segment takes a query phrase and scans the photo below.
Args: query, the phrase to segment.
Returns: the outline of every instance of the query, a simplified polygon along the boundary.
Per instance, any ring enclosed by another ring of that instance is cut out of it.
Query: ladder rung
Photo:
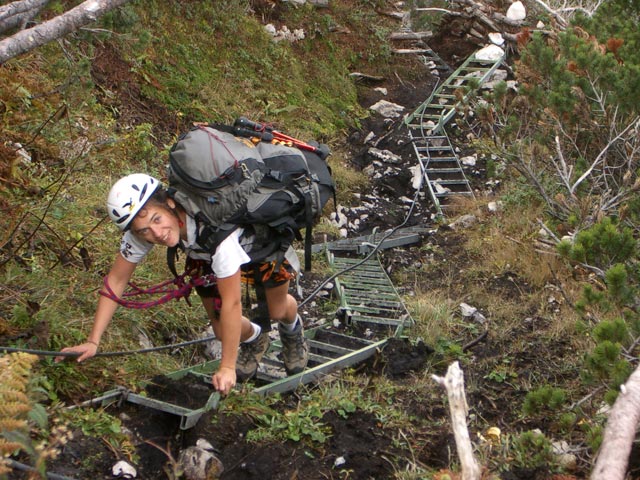
[[[450,186],[459,185],[467,185],[470,183],[466,180],[443,180],[437,179],[439,180],[432,180],[432,184],[437,184],[442,186],[447,185],[447,186],[452,185]]]
[[[426,171],[427,174],[446,174],[463,173],[462,169],[458,168],[427,168]]]
[[[456,163],[457,166],[458,161],[457,157],[437,157],[431,156],[427,159],[431,162],[440,163]]]

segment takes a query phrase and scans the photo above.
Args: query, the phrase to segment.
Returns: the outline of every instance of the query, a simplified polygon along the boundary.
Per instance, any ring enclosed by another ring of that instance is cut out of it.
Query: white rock
[[[372,147],[368,151],[368,153],[386,163],[390,163],[395,164],[400,163],[401,157],[388,150],[381,150]]]
[[[492,201],[488,203],[487,207],[490,212],[496,212],[500,210],[501,208],[501,202]]]
[[[208,440],[201,438],[196,441],[196,446],[205,450],[211,451],[215,450],[211,443]]]
[[[365,144],[368,143],[375,138],[376,135],[375,134],[373,131],[370,131],[368,135],[365,137],[364,142]]]
[[[577,467],[577,456],[573,454],[569,453],[564,453],[566,454],[561,454],[556,456],[555,458],[558,464],[565,470],[574,471]]]
[[[218,457],[209,451],[196,446],[192,446],[181,451],[178,458],[178,464],[187,480],[213,480],[218,479],[224,470],[223,464]]]
[[[16,158],[20,160],[21,163],[25,164],[29,164],[32,162],[32,158],[30,154],[25,150],[21,143],[17,142],[9,142],[5,143],[10,149],[15,150]]]
[[[131,465],[125,461],[118,461],[112,468],[112,474],[117,477],[131,479],[137,477],[137,472],[135,468]]]
[[[601,415],[608,416],[611,410],[611,406],[605,403],[603,403],[597,411],[596,413],[597,415]]]
[[[374,90],[386,96],[388,92],[386,88],[382,87],[376,87]]]
[[[459,306],[463,317],[471,317],[477,312],[477,308],[476,308],[465,303],[461,303]]]
[[[536,23],[536,28],[539,29],[543,29],[545,26],[544,22],[540,21],[538,21],[537,25]]]
[[[490,80],[493,81],[502,81],[506,80],[508,76],[508,72],[506,70],[502,69],[498,69],[491,75]]]
[[[152,348],[154,347],[153,343],[146,333],[140,330],[138,336],[139,344],[143,349],[147,349]]]
[[[222,350],[222,344],[220,340],[216,339],[213,339],[205,343],[205,354],[208,358],[212,359],[216,359],[221,358]],[[206,338],[215,336],[212,326],[208,326],[206,330],[200,334],[200,338]]]
[[[344,211],[343,207],[339,206],[337,210],[337,212],[332,212],[330,216],[331,221],[338,227],[340,228],[345,226],[348,224],[348,220],[347,216],[342,212]]]
[[[450,192],[450,189],[441,185],[436,181],[434,184],[434,185],[436,192],[437,193],[441,194]]]
[[[493,32],[488,34],[488,37],[492,44],[499,46],[503,45],[505,41],[500,32]]]
[[[334,467],[339,467],[345,464],[346,463],[346,459],[342,456],[339,457],[338,456],[334,462]]]
[[[422,170],[419,164],[408,168],[412,173],[412,187],[417,190],[421,189],[423,184],[423,179]]]
[[[554,454],[558,455],[563,453],[567,453],[570,451],[570,447],[568,443],[564,440],[559,440],[561,441],[556,441],[552,442],[552,449]]]
[[[481,313],[477,311],[473,314],[473,320],[477,323],[482,324],[486,323],[487,320],[485,316]]]
[[[460,217],[451,223],[450,222],[449,227],[454,229],[459,228],[468,228],[472,226],[477,223],[477,218],[473,215],[469,214],[465,214]]]
[[[467,156],[463,157],[460,159],[463,165],[468,166],[475,166],[476,164],[477,159],[476,155],[471,155],[473,156]]]
[[[401,116],[401,112],[403,111],[405,107],[385,100],[380,100],[373,105],[368,108],[380,114],[384,117],[389,118],[396,118]]]
[[[364,173],[368,176],[373,176],[375,173],[375,165],[371,164],[363,168],[363,173]]]
[[[480,60],[491,61],[496,61],[504,56],[504,50],[500,47],[496,45],[490,45],[483,48],[476,53],[476,59]]]
[[[339,230],[341,238],[347,238],[348,234],[348,230],[346,228],[342,228]]]
[[[521,1],[517,1],[513,3],[508,9],[506,15],[509,20],[516,21],[524,20],[526,17],[526,11],[525,7]]]

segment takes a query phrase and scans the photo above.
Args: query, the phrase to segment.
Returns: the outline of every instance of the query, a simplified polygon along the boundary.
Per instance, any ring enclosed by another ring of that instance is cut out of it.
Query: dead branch
[[[485,328],[484,332],[481,335],[470,341],[462,347],[462,352],[466,352],[484,340],[488,335],[488,328]]]
[[[50,20],[31,28],[19,32],[0,41],[0,64],[4,63],[10,59],[27,52],[74,31],[87,24],[93,22],[103,14],[128,2],[130,0],[87,0],[68,11]]]
[[[32,11],[32,10],[41,8],[44,4],[48,3],[48,0],[19,0],[7,4],[0,7],[0,21],[3,21],[13,16],[23,14]]]
[[[594,169],[606,158],[605,155],[609,150],[617,141],[621,140],[628,131],[633,128],[635,124],[640,123],[640,118],[637,117],[625,127],[622,132],[618,133],[614,138],[610,140],[607,144],[598,154],[590,166],[570,187],[569,191],[573,196],[576,190],[585,179],[590,176]]]
[[[450,365],[444,378],[432,374],[433,380],[440,384],[446,389],[449,401],[450,412],[457,450],[461,465],[462,473],[462,480],[479,480],[481,472],[480,468],[473,454],[473,448],[470,439],[466,421],[468,413],[468,405],[466,399],[464,388],[464,377],[457,361]]]
[[[426,7],[422,8],[417,8],[413,9],[416,11],[425,12],[436,12],[445,13],[449,15],[455,16],[459,16],[462,14],[459,12],[443,8],[429,7]]]
[[[558,12],[553,10],[551,7],[541,0],[534,0],[536,4],[540,6],[548,13],[558,22],[558,26],[562,29],[566,28],[568,23],[566,19]]]
[[[375,82],[380,82],[385,80],[385,78],[381,76],[375,76],[359,72],[353,72],[348,75],[356,80],[363,80]]]
[[[610,412],[601,447],[597,457],[596,464],[591,476],[591,480],[624,480],[630,453],[638,425],[640,424],[640,365],[631,375],[625,384],[620,387],[620,393]]]
[[[21,0],[0,7],[0,32],[5,32],[18,27],[24,28],[27,23],[34,19],[43,7],[47,4],[49,0]]]

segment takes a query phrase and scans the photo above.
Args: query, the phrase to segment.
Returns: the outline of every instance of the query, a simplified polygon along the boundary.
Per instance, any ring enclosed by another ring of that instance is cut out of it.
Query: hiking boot
[[[241,343],[236,363],[236,374],[237,380],[241,382],[248,381],[256,375],[260,361],[269,348],[270,340],[268,332],[262,332],[254,341],[247,343]]]
[[[291,332],[285,331],[279,323],[279,331],[282,344],[282,352],[285,369],[288,375],[292,375],[302,372],[307,365],[308,361],[308,346],[304,334],[302,322],[299,318],[297,327]]]

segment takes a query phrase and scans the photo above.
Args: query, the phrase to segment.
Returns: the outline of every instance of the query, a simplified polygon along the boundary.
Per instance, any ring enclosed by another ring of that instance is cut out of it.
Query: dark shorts
[[[264,297],[264,289],[274,288],[284,284],[295,278],[296,273],[294,269],[287,260],[283,260],[278,271],[275,271],[277,261],[252,264],[246,264],[241,267],[241,282],[247,286],[252,285],[256,291],[259,299]],[[206,286],[196,286],[195,289],[199,296],[203,298],[212,298],[216,299],[215,306],[218,311],[220,308],[220,295],[214,279]],[[190,266],[196,268],[194,275],[202,276],[207,275],[214,278],[212,269],[209,263],[204,261],[190,261]]]

